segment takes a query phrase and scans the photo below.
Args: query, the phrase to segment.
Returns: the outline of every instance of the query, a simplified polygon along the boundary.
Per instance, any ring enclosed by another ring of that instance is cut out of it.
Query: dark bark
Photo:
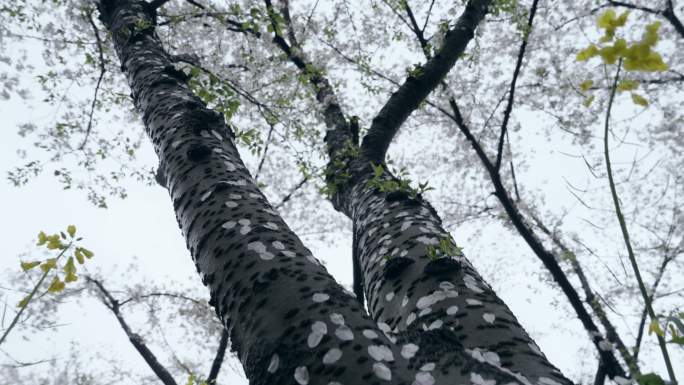
[[[409,384],[409,373],[399,347],[389,341],[351,295],[338,285],[271,207],[255,185],[241,161],[223,117],[209,110],[189,89],[184,78],[176,72],[154,31],[154,21],[141,1],[104,1],[98,4],[102,20],[112,35],[116,51],[128,80],[136,107],[142,115],[146,130],[160,159],[177,218],[198,271],[211,292],[211,303],[230,332],[232,349],[237,353],[252,384],[327,384],[330,378],[345,384],[374,383],[384,378],[388,384]],[[382,350],[393,358],[382,361],[368,358],[368,350]]]
[[[672,0],[667,0],[666,3],[665,9],[657,9],[643,6],[639,6],[628,2],[609,0],[607,5],[621,7],[634,10],[638,10],[642,12],[658,15],[662,15],[672,26],[679,35],[684,39],[684,25],[676,14],[675,14],[673,2]]]
[[[528,42],[528,36],[532,29],[538,2],[534,1],[531,7],[527,23],[528,30],[524,37],[519,50],[509,92],[497,150],[496,162],[492,163],[467,126],[463,120],[454,98],[450,96],[449,103],[452,113],[438,107],[436,108],[453,120],[469,141],[487,171],[491,181],[495,188],[495,193],[520,234],[548,269],[554,278],[560,285],[570,302],[578,317],[589,333],[592,340],[599,351],[600,356],[612,355],[612,359],[608,359],[606,365],[611,378],[615,375],[624,376],[624,372],[612,353],[600,348],[600,337],[591,317],[584,308],[575,289],[571,286],[565,274],[560,268],[555,257],[551,252],[545,249],[532,230],[525,222],[516,204],[511,198],[502,182],[499,171],[502,157],[504,140],[507,134],[507,126],[512,110],[517,79],[519,75]],[[574,267],[586,291],[592,294],[587,296],[587,301],[605,326],[611,342],[616,342],[625,360],[633,368],[638,368],[615,329],[600,305],[595,298],[584,276],[578,261],[574,260]],[[429,58],[429,51],[426,46],[427,42],[422,31],[418,28],[409,5],[405,2],[404,6],[411,21],[411,28],[423,50],[424,54]],[[448,91],[448,85],[442,81],[442,87]]]
[[[353,220],[358,244],[356,252],[364,279],[364,289],[370,313],[374,320],[382,324],[400,344],[413,343],[421,347],[416,356],[419,362],[435,362],[440,371],[433,374],[438,383],[450,380],[459,367],[454,352],[462,351],[476,359],[481,359],[509,373],[518,373],[531,383],[572,384],[545,357],[520,325],[512,313],[456,247],[451,237],[441,225],[441,220],[430,204],[417,195],[414,199],[408,194],[381,192],[366,186],[374,174],[360,170],[363,174],[345,198],[344,212]],[[441,250],[440,242],[451,244],[446,250]],[[430,247],[436,248],[436,255],[431,256]],[[422,351],[427,341],[430,351]],[[381,178],[393,178],[388,173]]]
[[[256,187],[242,163],[223,118],[209,110],[189,91],[184,78],[173,67],[154,32],[154,21],[142,3],[131,0],[103,1],[99,5],[101,18],[114,38],[115,47],[132,90],[132,95],[159,158],[178,221],[198,270],[211,293],[211,302],[230,333],[233,348],[242,362],[251,384],[432,384],[435,379],[451,383],[481,382],[483,378],[502,382],[529,381],[546,384],[569,383],[539,355],[524,333],[516,327],[509,331],[514,320],[496,297],[492,297],[492,310],[499,320],[474,321],[475,317],[463,312],[474,337],[463,335],[471,349],[465,349],[457,332],[433,323],[429,330],[399,328],[399,322],[408,316],[408,307],[390,322],[397,323],[396,334],[384,320],[377,324],[366,315],[357,301],[334,281],[271,207]],[[473,271],[469,278],[456,275],[441,277],[439,272],[448,271],[458,275],[470,269],[465,265],[459,270],[450,269],[459,259],[450,264],[434,263],[426,274],[403,288],[411,305],[420,306],[413,300],[438,290],[448,297],[433,309],[433,318],[443,317],[453,325],[458,317],[443,306],[465,300],[454,295],[454,287],[481,285],[485,298],[493,295]],[[349,204],[365,238],[359,240],[359,258],[367,271],[373,269],[370,258],[377,251],[374,242],[388,240],[372,236],[371,228],[380,217],[359,218],[362,206],[386,201],[384,195],[365,189],[365,175],[360,175]],[[367,288],[373,300],[381,294],[386,302],[389,280],[376,278]],[[406,254],[417,258],[415,266],[424,266],[422,246],[411,243],[395,245],[408,248]],[[409,218],[422,221],[427,206],[419,204]],[[376,304],[376,319],[385,318],[383,307]],[[490,339],[499,343],[497,352],[488,350]],[[516,369],[526,370],[520,375],[507,368],[509,360]],[[500,335],[514,334],[519,341],[502,339]],[[392,210],[403,210],[399,203],[392,203]],[[481,306],[466,302],[462,308]],[[431,210],[430,221],[439,221]],[[422,228],[414,226],[411,236]]]
[[[206,379],[206,383],[209,385],[216,385],[216,380],[224,360],[226,350],[228,345],[229,339],[229,334],[228,330],[224,328],[222,331],[221,338],[208,376]]]
[[[401,125],[408,117],[440,83],[459,58],[474,35],[475,30],[484,17],[492,0],[469,0],[461,16],[457,20],[455,27],[447,32],[442,46],[437,53],[422,66],[415,75],[410,75],[407,79],[389,99],[374,118],[367,134],[363,139],[361,147],[361,152],[364,157],[376,163],[384,162],[386,152],[393,138]]]
[[[354,244],[353,259],[360,269],[355,268],[355,292],[363,284],[371,316],[382,325],[385,334],[405,347],[410,364],[417,367],[426,362],[433,362],[438,370],[423,374],[426,381],[470,381],[477,382],[473,377],[496,378],[496,372],[472,372],[463,376],[463,362],[468,359],[494,366],[502,373],[512,375],[516,381],[555,384],[567,384],[572,383],[549,363],[509,310],[475,271],[462,254],[444,255],[433,260],[427,257],[426,247],[439,243],[439,239],[452,239],[441,226],[441,221],[432,207],[420,197],[410,198],[408,192],[396,191],[386,194],[368,187],[367,183],[372,177],[370,162],[377,160],[377,151],[370,157],[362,155],[348,157],[345,170],[352,176],[339,187],[333,199],[334,206],[353,220]],[[466,11],[457,24],[466,24],[472,31],[476,26],[470,19],[483,2],[471,1]],[[376,131],[376,137],[384,136],[387,146],[391,140],[393,131]],[[459,39],[465,39],[461,52],[470,37],[466,31]],[[395,94],[385,106],[390,106],[399,100]],[[339,154],[332,154],[330,164],[339,161]],[[331,147],[331,135],[326,135],[326,143]],[[395,178],[386,172],[381,178],[390,179]],[[445,72],[436,80],[437,84],[443,79]],[[402,95],[410,86],[403,86]],[[411,347],[419,348],[416,354]],[[326,120],[329,130],[332,125]]]
[[[503,120],[501,126],[499,139],[497,147],[497,153],[495,163],[495,168],[498,172],[500,170],[503,153],[504,142],[507,135],[508,124],[513,108],[517,80],[520,74],[524,57],[528,43],[529,36],[532,30],[534,18],[538,5],[538,0],[534,0],[530,10],[527,25],[529,29],[523,32],[523,40],[519,49],[513,74],[508,94],[508,100],[504,111]]]

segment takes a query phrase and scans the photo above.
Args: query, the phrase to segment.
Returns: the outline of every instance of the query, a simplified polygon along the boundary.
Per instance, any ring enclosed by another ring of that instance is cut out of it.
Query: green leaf
[[[375,177],[379,177],[383,174],[384,170],[382,164],[376,165],[372,162],[371,161],[371,166],[373,170]]]
[[[668,343],[676,344],[677,345],[684,346],[684,335],[680,335],[682,336],[678,336],[672,337],[672,338]]]
[[[37,245],[39,246],[44,245],[47,241],[47,236],[43,231],[39,231],[41,232],[38,235],[38,241]]]
[[[83,264],[84,262],[84,256],[80,248],[76,248],[74,255],[79,263],[79,264]]]
[[[52,258],[48,259],[40,265],[41,270],[45,273],[52,269],[56,268],[56,258]]]
[[[58,293],[64,290],[65,286],[65,283],[60,280],[59,277],[55,276],[52,281],[49,287],[48,288],[48,292],[54,293]]]
[[[584,92],[588,91],[593,85],[593,80],[588,79],[580,83],[579,86],[580,90]]]
[[[640,385],[663,385],[665,384],[663,379],[658,375],[654,373],[649,373],[645,374],[639,375],[637,377],[637,383]]]
[[[76,228],[75,225],[70,225],[67,227],[67,231],[70,236],[71,237],[73,238],[74,237],[76,232]]]
[[[94,253],[87,249],[83,247],[78,247],[85,256],[86,257],[90,259],[91,258],[94,256]]]
[[[66,274],[64,281],[68,283],[69,282],[73,282],[77,280],[77,275],[75,274],[76,270],[73,257],[69,257],[68,261],[67,262],[63,268],[63,270]]]
[[[658,320],[654,319],[655,320],[652,320],[649,326],[649,330],[648,331],[649,335],[653,333],[654,333],[659,336],[664,336],[664,332]]]
[[[17,305],[17,307],[22,308],[26,307],[28,304],[31,297],[32,296],[28,295],[22,299]]]
[[[32,262],[21,262],[20,264],[23,271],[27,271],[39,265],[40,265],[41,262],[39,261],[34,261]]]
[[[646,99],[640,95],[635,93],[632,93],[631,96],[634,103],[640,106],[647,107],[648,107],[649,103],[647,99]]]
[[[637,81],[631,80],[623,80],[619,82],[617,86],[617,90],[621,92],[624,91],[631,91],[637,88],[639,84]]]

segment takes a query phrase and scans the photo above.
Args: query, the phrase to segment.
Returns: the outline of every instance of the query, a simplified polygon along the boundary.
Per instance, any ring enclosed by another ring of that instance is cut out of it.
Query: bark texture
[[[189,90],[184,73],[176,69],[154,32],[155,10],[144,2],[132,0],[101,0],[98,5],[102,20],[113,37],[115,48],[132,91],[132,96],[157,153],[176,216],[198,271],[211,292],[211,302],[230,334],[232,349],[237,353],[251,384],[345,385],[366,384],[540,384],[547,385],[570,384],[544,357],[518,324],[512,314],[460,253],[428,259],[425,248],[448,235],[441,226],[439,218],[427,202],[398,194],[388,195],[366,186],[371,177],[368,158],[351,157],[348,164],[355,171],[340,199],[343,210],[355,221],[358,259],[362,268],[372,319],[352,295],[339,286],[272,208],[257,187],[239,157],[231,131],[222,116],[210,110]],[[329,107],[331,97],[323,98]]]
[[[357,240],[357,254],[363,278],[365,295],[371,317],[381,325],[390,338],[402,344],[413,344],[418,348],[417,355],[408,362],[419,368],[423,362],[436,362],[438,370],[434,374],[437,383],[447,383],[462,367],[455,352],[463,352],[478,361],[485,362],[514,377],[516,384],[572,384],[548,360],[518,322],[510,310],[476,271],[441,224],[441,220],[430,204],[419,196],[412,197],[409,193],[400,191],[384,192],[368,187],[368,182],[376,176],[363,167],[356,172],[363,174],[344,200],[344,211],[353,221]],[[379,177],[385,180],[394,178],[388,172]]]
[[[136,107],[142,115],[146,130],[160,159],[178,221],[199,272],[211,293],[211,301],[230,332],[232,347],[242,362],[251,384],[409,384],[411,378],[399,347],[392,344],[365,312],[352,295],[339,286],[272,208],[257,188],[239,157],[228,127],[222,116],[211,111],[191,92],[182,73],[176,70],[154,32],[154,12],[139,1],[124,0],[120,1],[102,1],[98,4],[102,20],[113,37],[116,51],[128,80]]]

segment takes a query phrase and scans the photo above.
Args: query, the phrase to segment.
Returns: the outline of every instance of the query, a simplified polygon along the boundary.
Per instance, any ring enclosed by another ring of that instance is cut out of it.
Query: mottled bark
[[[377,321],[387,336],[402,346],[402,355],[409,360],[410,367],[420,369],[421,384],[444,383],[479,383],[508,375],[515,383],[566,384],[572,383],[550,364],[510,311],[478,274],[462,253],[429,258],[427,248],[438,246],[443,239],[455,246],[449,234],[442,228],[440,219],[434,209],[420,197],[411,198],[406,190],[383,193],[368,187],[368,181],[373,178],[370,163],[383,161],[389,143],[403,121],[441,80],[472,37],[476,26],[485,15],[488,1],[469,1],[441,51],[426,66],[422,77],[410,78],[389,100],[374,120],[360,153],[355,141],[346,141],[345,148],[337,145],[351,136],[326,119],[329,131],[325,139],[329,149],[339,149],[330,153],[330,167],[338,167],[343,162],[350,177],[337,183],[332,201],[334,206],[353,220],[354,256],[355,289],[358,299],[363,297],[357,290],[357,284],[363,284],[371,316]],[[275,41],[301,70],[307,63],[297,63],[286,48],[283,38],[276,34]],[[327,80],[322,78],[326,93],[336,100]],[[471,367],[468,362],[487,363],[490,367]],[[310,81],[314,89],[321,93],[320,82]],[[331,106],[318,98],[325,113]],[[395,177],[386,172],[382,177],[387,180]]]
[[[413,198],[405,192],[384,193],[369,187],[367,182],[374,177],[372,173],[359,169],[362,174],[344,201],[344,212],[352,218],[358,243],[356,251],[364,278],[364,289],[371,317],[381,325],[389,337],[401,344],[414,344],[418,349],[417,354],[408,361],[411,366],[419,367],[426,362],[435,362],[437,370],[431,372],[438,384],[451,380],[454,373],[462,371],[462,365],[456,358],[462,351],[476,360],[486,362],[515,377],[517,383],[552,384],[572,384],[556,368],[551,365],[511,312],[455,245],[451,237],[441,224],[441,220],[431,205],[419,196]],[[487,374],[472,371],[488,379]],[[380,178],[393,178],[388,173]]]
[[[490,382],[555,385],[571,383],[549,364],[503,304],[461,255],[447,255],[428,261],[425,247],[446,234],[428,203],[394,194],[393,198],[367,188],[368,159],[363,160],[343,197],[345,212],[357,223],[359,261],[365,276],[365,287],[374,321],[367,316],[359,303],[336,283],[265,200],[239,158],[230,130],[221,116],[207,109],[190,91],[184,75],[173,67],[154,32],[154,10],[135,0],[102,0],[99,4],[101,18],[112,35],[135,102],[160,161],[177,218],[203,282],[210,288],[212,304],[230,333],[232,348],[241,360],[251,384],[435,384],[482,384]]]
[[[228,127],[221,116],[207,109],[201,101],[191,93],[182,74],[175,70],[154,32],[153,12],[141,2],[131,0],[105,1],[98,4],[102,20],[112,35],[117,53],[132,90],[132,96],[159,158],[179,223],[199,272],[211,293],[211,301],[230,333],[232,347],[242,362],[251,384],[408,384],[414,379],[400,353],[402,348],[391,344],[352,296],[336,283],[271,207],[255,185],[239,157]]]

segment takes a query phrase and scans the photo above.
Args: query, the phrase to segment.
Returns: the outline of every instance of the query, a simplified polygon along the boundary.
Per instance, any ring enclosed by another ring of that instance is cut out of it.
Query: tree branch
[[[502,160],[504,143],[507,132],[507,128],[513,106],[515,93],[516,83],[519,76],[529,37],[532,30],[533,22],[536,12],[538,4],[538,0],[534,0],[530,10],[527,25],[527,30],[523,31],[523,40],[520,47],[508,94],[509,95],[506,107],[504,111],[503,121],[501,127],[499,140],[497,148],[497,152],[495,164],[495,169],[499,172]]]
[[[362,156],[375,163],[382,163],[390,143],[401,125],[416,108],[425,100],[428,95],[443,79],[464,51],[468,43],[474,36],[474,32],[477,26],[483,19],[492,0],[469,0],[463,13],[459,18],[455,26],[447,32],[442,46],[435,56],[428,60],[426,64],[420,68],[419,73],[410,75],[398,90],[392,95],[373,120],[370,128],[361,145]]]
[[[87,126],[85,136],[82,143],[78,148],[81,151],[87,143],[92,127],[93,116],[97,100],[97,97],[100,86],[106,71],[102,42],[99,33],[99,31],[92,17],[92,11],[88,11],[87,16],[88,20],[94,32],[99,56],[99,67],[100,71],[94,92]]]
[[[216,385],[216,379],[219,373],[221,367],[224,360],[225,352],[228,345],[229,333],[227,329],[223,328],[221,337],[219,345],[211,367],[210,372],[205,382],[209,385]]]
[[[294,48],[281,36],[278,22],[275,16],[275,11],[270,0],[264,0],[274,33],[273,41],[294,65],[299,69],[302,74],[306,76],[309,82],[314,89],[316,95],[316,99],[321,105],[323,112],[325,123],[328,130],[326,134],[325,141],[328,146],[329,159],[333,159],[336,153],[340,150],[344,148],[348,141],[352,139],[353,135],[350,130],[350,126],[339,103],[336,95],[328,79],[323,75],[323,71],[315,67],[311,62],[307,60],[301,48],[295,45]],[[286,24],[290,18],[284,17]],[[289,31],[293,31],[291,26],[287,26]],[[287,2],[284,2],[283,7],[287,7]],[[296,45],[296,39],[291,43]]]
[[[650,288],[650,298],[651,302],[655,301],[657,290],[668,264],[676,257],[679,250],[675,250],[671,255],[666,252],[657,272],[655,279]],[[635,359],[637,359],[640,352],[640,348],[643,337],[646,321],[648,314],[647,310],[644,306],[639,324],[637,336],[633,349]]]
[[[139,335],[133,333],[120,312],[120,304],[104,286],[101,282],[89,276],[85,276],[86,281],[95,285],[100,292],[104,297],[103,302],[114,314],[126,335],[133,346],[164,385],[177,385],[175,381],[167,369],[162,366],[156,357],[143,341]]]
[[[666,4],[666,9],[662,13],[663,17],[665,17],[672,25],[681,36],[684,39],[684,26],[679,18],[676,16],[672,0],[668,0]]]
[[[156,10],[158,9],[168,2],[170,0],[153,0],[146,4],[148,8],[149,9]]]
[[[606,313],[591,287],[582,267],[577,259],[575,254],[567,247],[556,233],[548,229],[538,216],[533,213],[528,211],[527,213],[532,219],[538,228],[550,238],[553,243],[559,248],[565,257],[564,259],[569,260],[573,270],[579,279],[580,283],[585,295],[585,299],[594,312],[594,314],[602,324],[610,341],[615,344],[624,361],[626,362],[632,374],[639,373],[638,362],[635,355],[631,354],[617,332],[616,328],[608,318]]]
[[[511,221],[518,232],[535,254],[542,262],[566,296],[581,323],[589,333],[605,367],[606,373],[610,378],[617,376],[625,377],[624,371],[612,351],[607,351],[600,348],[599,343],[603,340],[592,318],[584,306],[577,292],[558,263],[555,256],[547,250],[526,222],[504,186],[499,174],[468,126],[463,119],[457,104],[454,99],[450,97],[449,104],[452,109],[452,114],[447,114],[457,125],[468,141],[487,171],[495,190],[494,194],[500,202]]]
[[[634,10],[638,10],[647,13],[658,15],[662,15],[675,29],[684,39],[684,26],[679,18],[675,14],[672,0],[667,0],[665,9],[661,10],[656,9],[643,6],[639,6],[635,4],[619,1],[609,0],[608,4],[612,6],[621,7]]]
[[[291,199],[295,192],[299,190],[302,186],[304,186],[309,179],[308,177],[304,177],[298,184],[294,186],[292,190],[284,197],[283,196],[282,200],[273,208],[278,209]]]

